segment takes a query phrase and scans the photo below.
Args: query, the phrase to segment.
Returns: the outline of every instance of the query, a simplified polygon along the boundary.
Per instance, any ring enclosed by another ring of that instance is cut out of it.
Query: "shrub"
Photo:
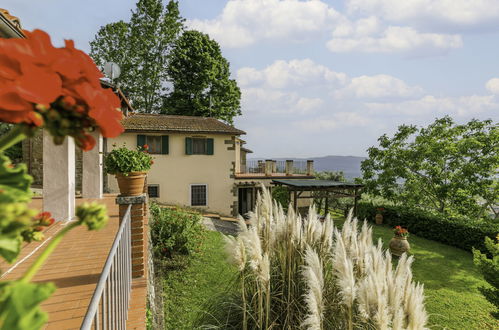
[[[134,150],[129,149],[124,146],[120,148],[112,150],[105,158],[104,163],[105,169],[108,174],[116,174],[120,173],[126,175],[131,172],[137,172],[148,171],[153,163],[153,159],[147,152],[147,144],[143,147],[138,147]]]
[[[287,188],[281,186],[277,186],[272,188],[272,198],[278,202],[285,209],[287,209],[289,205],[290,201],[289,196],[289,192]]]
[[[236,303],[240,312],[237,324],[225,324],[225,328],[250,329],[371,329],[424,329],[427,321],[422,285],[412,282],[411,264],[414,258],[403,255],[394,270],[390,254],[383,251],[381,243],[374,245],[372,241],[372,230],[365,221],[359,232],[357,219],[348,218],[341,231],[335,229],[329,216],[321,223],[314,208],[310,208],[308,217],[304,219],[294,213],[291,207],[286,215],[281,206],[272,200],[270,193],[264,189],[263,195],[259,196],[255,210],[250,216],[250,228],[240,219],[240,232],[237,238],[227,237],[227,249],[239,270],[238,287],[240,298]],[[234,320],[231,316],[224,320]]]
[[[474,220],[462,217],[447,217],[441,214],[436,214],[423,210],[415,208],[409,208],[402,206],[397,206],[386,204],[381,205],[376,203],[362,201],[358,203],[358,215],[359,219],[366,219],[373,222],[377,207],[384,207],[383,218],[383,222],[388,225],[393,226],[399,225],[409,230],[412,234],[466,250],[471,251],[473,247],[482,250],[485,248],[484,243],[484,237],[495,237],[499,231],[499,224],[480,220]]]
[[[150,207],[151,217],[150,229],[154,255],[159,258],[172,257],[176,254],[191,254],[200,245],[203,229],[201,222],[201,214],[177,208],[171,208],[161,207],[156,204],[152,203]]]
[[[492,315],[499,320],[499,234],[495,241],[486,236],[485,241],[485,245],[490,255],[489,259],[486,254],[480,253],[480,250],[473,249],[474,261],[479,268],[483,275],[485,280],[492,286],[490,287],[481,287],[480,290],[487,300],[496,306],[496,310]]]

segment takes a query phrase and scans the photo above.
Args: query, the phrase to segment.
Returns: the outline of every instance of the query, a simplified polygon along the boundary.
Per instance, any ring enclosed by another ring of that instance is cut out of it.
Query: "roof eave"
[[[186,133],[209,134],[217,134],[234,135],[238,136],[243,134],[247,134],[243,131],[236,132],[234,131],[218,131],[202,130],[198,130],[176,129],[160,129],[138,128],[125,128],[125,133],[143,132],[162,133]]]

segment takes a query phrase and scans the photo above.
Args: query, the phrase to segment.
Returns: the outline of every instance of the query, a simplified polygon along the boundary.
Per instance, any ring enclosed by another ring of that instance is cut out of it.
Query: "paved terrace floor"
[[[79,329],[109,252],[118,228],[118,208],[115,204],[115,195],[107,195],[99,201],[107,206],[110,220],[107,226],[99,231],[88,231],[85,226],[78,227],[67,234],[34,278],[34,282],[52,282],[58,287],[51,297],[42,304],[42,309],[49,314],[48,322],[43,329]],[[36,242],[25,245],[17,262],[10,264],[4,262],[0,263],[0,269],[3,273],[1,280],[10,280],[19,278],[42,251],[47,240],[63,228],[64,224],[59,221],[45,231],[46,239],[42,242]],[[132,291],[127,329],[145,329],[146,284],[144,279],[135,279],[132,285]],[[42,198],[33,199],[31,207],[42,209]],[[95,201],[91,199],[77,198],[76,203],[78,205],[86,201]]]

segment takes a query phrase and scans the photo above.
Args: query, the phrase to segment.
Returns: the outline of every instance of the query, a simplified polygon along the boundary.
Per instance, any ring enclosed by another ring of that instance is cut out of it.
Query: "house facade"
[[[259,161],[249,164],[246,159],[251,150],[244,147],[245,141],[240,138],[245,132],[222,122],[214,118],[152,114],[130,114],[122,121],[126,131],[119,137],[107,140],[107,151],[126,145],[127,149],[147,144],[154,159],[154,164],[148,174],[147,185],[149,197],[163,204],[185,206],[226,216],[235,216],[246,213],[253,208],[258,190],[262,184],[269,186],[272,179],[280,177],[293,178],[313,178],[311,165],[308,172],[293,173],[293,167],[288,164],[287,173],[285,167],[279,168],[277,161]],[[109,192],[119,192],[115,177],[109,175],[107,179]]]

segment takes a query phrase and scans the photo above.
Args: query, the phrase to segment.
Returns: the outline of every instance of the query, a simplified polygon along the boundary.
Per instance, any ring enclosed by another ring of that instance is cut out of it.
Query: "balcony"
[[[118,205],[115,204],[116,196],[110,194],[101,199],[94,199],[76,198],[77,205],[87,201],[97,201],[107,206],[110,220],[106,227],[98,231],[88,231],[85,226],[78,227],[68,233],[50,256],[34,278],[34,282],[53,282],[58,288],[52,296],[41,304],[42,310],[48,313],[48,321],[42,329],[88,329],[82,325],[101,277],[102,273],[116,237],[119,232],[121,216]],[[120,324],[121,328],[134,329],[140,329],[145,328],[146,277],[132,278],[131,289],[128,296],[128,304],[121,303],[122,308],[128,306],[128,313],[119,313],[119,309],[112,304],[119,299],[111,295],[106,297],[106,306],[99,305],[99,313],[107,308],[110,321],[106,322],[107,328],[115,328]],[[58,231],[65,227],[66,222],[60,220],[45,231],[45,240],[41,242],[34,242],[24,245],[16,263],[8,265],[5,261],[0,262],[0,267],[3,272],[0,276],[1,280],[13,280],[18,279],[43,250],[45,243],[52,239]],[[111,276],[114,287],[122,287],[124,282],[122,276]],[[31,207],[40,209],[43,201],[41,198],[34,198]],[[103,328],[103,321],[101,320],[92,327]],[[122,320],[117,320],[120,315]]]
[[[288,160],[248,160],[245,162],[241,163],[239,168],[236,168],[236,173],[235,177],[243,179],[252,178],[287,178],[291,177],[296,178],[314,178],[313,160],[302,160],[298,161]]]

